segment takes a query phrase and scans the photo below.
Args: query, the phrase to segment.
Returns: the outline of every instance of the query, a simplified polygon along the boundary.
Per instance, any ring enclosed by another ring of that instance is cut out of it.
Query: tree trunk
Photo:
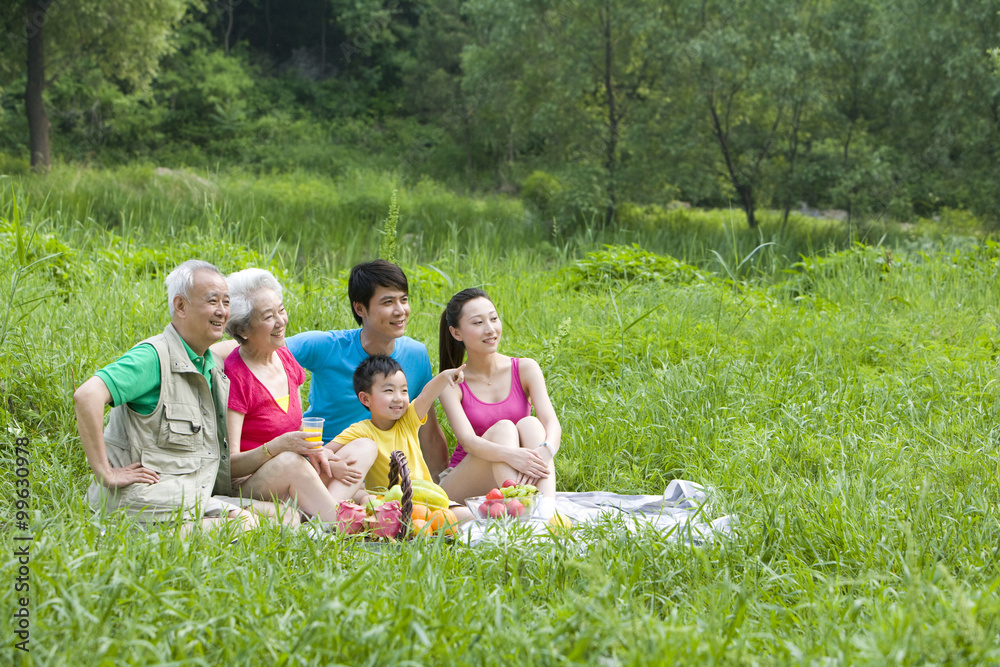
[[[746,182],[740,176],[733,161],[727,141],[727,132],[722,128],[720,119],[713,100],[710,96],[707,101],[712,119],[714,133],[720,146],[732,185],[741,199],[741,203],[747,216],[748,226],[752,229],[758,225],[755,216],[755,205],[753,197],[752,182]]]
[[[751,230],[757,227],[757,222],[755,216],[755,204],[753,194],[752,185],[748,184],[744,184],[738,188],[738,192],[741,198],[747,217],[748,226]]]
[[[472,120],[468,107],[465,102],[460,93],[459,98],[461,102],[463,111],[464,139],[466,154],[466,176],[467,186],[471,192],[473,179],[473,166],[472,133]]]
[[[321,9],[321,77],[325,79],[327,66],[327,51],[326,42],[328,19],[328,3],[324,2]]]
[[[45,87],[45,74],[43,28],[49,3],[44,0],[29,0],[26,4],[27,59],[27,82],[25,92],[25,106],[29,132],[30,165],[34,171],[47,171],[50,166],[50,123],[45,110],[43,100],[43,91]]]
[[[234,0],[230,0],[226,3],[227,23],[224,38],[224,55],[228,57],[230,53],[230,39],[233,27],[234,19]]]
[[[796,106],[793,116],[792,139],[792,144],[788,158],[789,162],[788,177],[788,181],[792,182],[794,178],[796,158],[798,154],[799,140],[798,133],[801,120],[803,101]],[[787,224],[791,208],[793,204],[792,197],[788,196],[785,203],[782,224],[782,231]]]
[[[616,209],[615,175],[618,128],[618,121],[612,69],[614,57],[611,30],[611,9],[608,2],[605,3],[603,27],[605,44],[605,84],[607,99],[609,136],[607,141],[606,168],[608,180],[607,187],[608,206],[605,217],[605,227],[610,227],[614,220]]]
[[[264,0],[264,7],[266,31],[266,51],[269,55],[274,56],[273,49],[274,48],[273,41],[273,28],[271,18],[271,11],[270,0]]]

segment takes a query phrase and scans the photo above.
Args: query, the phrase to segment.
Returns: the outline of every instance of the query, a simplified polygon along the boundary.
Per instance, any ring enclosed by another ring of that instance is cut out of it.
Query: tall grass
[[[690,267],[625,246],[595,254],[549,241],[524,250],[517,229],[465,228],[413,210],[418,195],[400,188],[400,259],[411,280],[414,313],[407,331],[436,353],[436,319],[449,295],[472,284],[489,290],[503,318],[503,351],[540,359],[565,432],[556,466],[561,489],[660,493],[671,478],[691,479],[715,488],[716,512],[733,514],[740,523],[735,537],[692,549],[652,532],[633,536],[611,520],[559,539],[513,539],[474,547],[426,542],[372,551],[346,541],[316,542],[300,532],[268,527],[235,543],[209,534],[180,540],[169,528],[152,538],[126,520],[93,518],[82,501],[90,476],[75,430],[70,392],[93,371],[166,323],[162,271],[191,254],[231,270],[252,264],[272,266],[286,285],[292,330],[350,327],[343,268],[379,241],[371,231],[351,249],[298,246],[278,228],[232,227],[193,203],[166,210],[170,195],[150,195],[118,211],[126,226],[96,224],[86,195],[35,191],[31,182],[18,203],[25,261],[55,255],[24,276],[18,293],[43,299],[2,304],[14,325],[0,350],[0,430],[0,465],[11,470],[14,432],[33,438],[32,656],[37,664],[649,664],[989,664],[1000,661],[1000,553],[997,546],[1000,460],[996,379],[1000,246],[987,242],[917,250],[858,247],[806,258],[789,271],[744,260],[761,244],[715,248]],[[14,205],[7,199],[0,217],[0,282],[7,286],[21,262],[12,239]],[[5,641],[0,654],[5,663],[26,658]],[[6,517],[13,479],[5,474],[0,485]],[[9,572],[12,530],[0,540]],[[3,609],[15,608],[9,584],[0,593]],[[388,191],[371,222],[388,211]],[[216,207],[243,206],[223,196]],[[302,201],[275,205],[305,211]]]
[[[159,169],[142,165],[103,170],[58,165],[45,178],[28,175],[9,178],[31,204],[31,211],[63,229],[76,228],[106,230],[128,239],[138,234],[149,243],[170,243],[189,238],[194,230],[267,251],[276,247],[297,263],[321,261],[343,266],[376,254],[379,242],[377,227],[389,208],[391,194],[398,189],[401,212],[401,252],[408,252],[414,261],[425,262],[458,248],[493,248],[503,256],[530,251],[560,258],[599,248],[603,244],[639,244],[648,249],[718,271],[718,259],[735,267],[748,258],[742,275],[776,275],[803,256],[851,246],[856,240],[893,247],[940,235],[931,223],[907,227],[892,224],[850,225],[832,220],[818,220],[793,214],[787,222],[776,212],[761,211],[759,228],[748,230],[741,211],[665,210],[656,206],[623,206],[614,229],[580,228],[563,221],[543,219],[518,199],[499,195],[462,197],[427,179],[409,186],[394,172],[353,169],[334,179],[303,172],[265,176],[237,171],[199,173]]]

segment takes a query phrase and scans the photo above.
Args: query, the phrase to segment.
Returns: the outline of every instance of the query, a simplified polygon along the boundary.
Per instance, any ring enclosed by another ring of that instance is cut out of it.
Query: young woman
[[[552,498],[555,494],[555,475],[553,459],[560,446],[561,426],[550,401],[541,369],[536,361],[526,358],[512,358],[499,353],[502,325],[494,305],[484,290],[469,288],[454,295],[442,315],[440,327],[440,371],[460,367],[466,355],[465,381],[456,387],[446,387],[440,399],[458,444],[448,467],[440,476],[440,484],[454,501],[482,494],[510,479],[537,486],[542,495]]]

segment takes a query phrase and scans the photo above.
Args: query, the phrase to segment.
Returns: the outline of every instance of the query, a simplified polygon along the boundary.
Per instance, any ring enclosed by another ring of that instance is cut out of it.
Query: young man
[[[222,371],[222,360],[209,351],[209,346],[220,339],[230,314],[227,281],[213,265],[192,259],[178,266],[166,279],[171,322],[162,333],[142,342],[82,384],[74,394],[78,429],[86,457],[96,479],[87,493],[92,508],[122,509],[144,521],[170,520],[178,516],[212,525],[224,517],[239,518],[246,528],[256,524],[251,514],[213,494],[229,495],[231,488],[226,418],[229,383]],[[114,405],[106,430],[102,429],[105,405]]]
[[[355,265],[349,278],[348,293],[354,318],[362,328],[349,330],[305,332],[286,339],[287,346],[299,364],[312,373],[309,396],[309,408],[304,416],[324,417],[324,441],[330,441],[350,425],[368,419],[367,410],[358,400],[353,388],[353,373],[360,363],[372,355],[382,354],[394,359],[402,368],[412,394],[417,396],[434,376],[426,346],[404,335],[410,312],[407,277],[398,266],[382,259]],[[419,429],[420,448],[434,482],[447,465],[448,449],[434,410],[429,409],[426,422]]]

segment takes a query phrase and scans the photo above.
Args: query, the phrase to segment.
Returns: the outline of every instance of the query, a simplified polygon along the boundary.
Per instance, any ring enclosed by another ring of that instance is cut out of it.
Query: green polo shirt
[[[114,362],[96,372],[95,376],[100,377],[111,393],[113,407],[127,402],[129,408],[143,415],[151,414],[159,402],[161,380],[160,373],[159,359],[154,347],[147,343],[141,343],[131,349]],[[214,355],[209,350],[204,357],[198,355],[181,339],[187,354],[194,366],[208,380],[210,390],[212,383],[210,371],[215,367]]]

